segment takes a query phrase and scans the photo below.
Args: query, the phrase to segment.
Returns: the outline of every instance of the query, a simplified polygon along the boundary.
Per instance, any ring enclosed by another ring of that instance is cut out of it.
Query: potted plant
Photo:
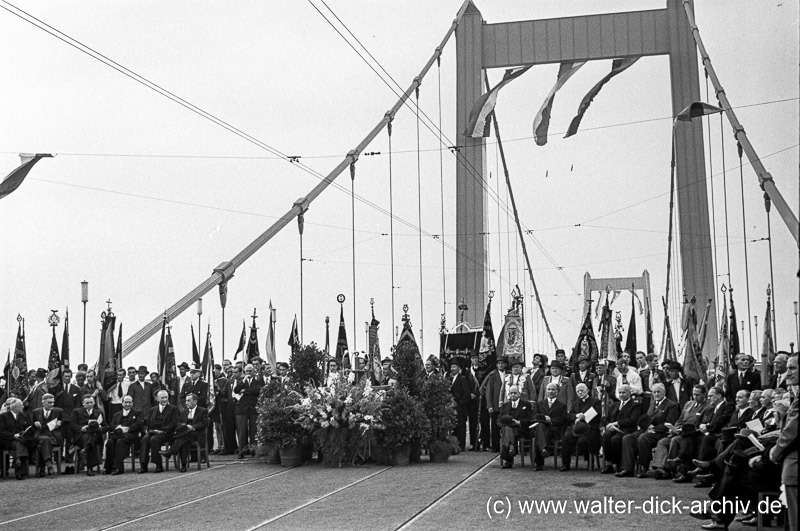
[[[412,442],[420,443],[429,437],[430,429],[430,423],[419,401],[412,396],[405,389],[399,388],[388,393],[382,408],[382,420],[385,427],[378,434],[377,440],[391,452],[392,465],[399,466],[407,465],[409,461],[410,446]]]
[[[458,446],[457,439],[452,435],[457,421],[457,417],[455,403],[451,394],[449,381],[443,375],[434,375],[433,377],[426,379],[422,386],[420,397],[422,408],[429,422],[430,428],[428,432],[428,436],[423,442],[428,451],[431,462],[446,462],[449,457]]]
[[[272,381],[265,386],[259,399],[258,439],[265,451],[268,462],[275,463],[279,462],[285,466],[294,467],[303,463],[302,448],[309,440],[308,434],[299,421],[294,407],[301,403],[302,397],[299,393],[284,386],[280,382]],[[274,451],[278,451],[280,459],[276,461]]]
[[[289,375],[292,381],[301,389],[310,384],[314,386],[322,385],[324,373],[322,369],[325,359],[325,353],[317,347],[316,343],[313,342],[298,349],[293,349],[290,358],[290,370]]]

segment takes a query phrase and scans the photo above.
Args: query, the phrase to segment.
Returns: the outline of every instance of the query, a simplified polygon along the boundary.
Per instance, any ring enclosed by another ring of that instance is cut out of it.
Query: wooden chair
[[[51,459],[55,464],[58,475],[61,475],[62,459],[62,446],[53,446]],[[35,452],[36,457],[35,459],[37,470],[40,465],[38,462],[38,452]]]
[[[10,459],[13,454],[8,450],[3,450],[0,456],[0,478],[4,478],[8,475]]]

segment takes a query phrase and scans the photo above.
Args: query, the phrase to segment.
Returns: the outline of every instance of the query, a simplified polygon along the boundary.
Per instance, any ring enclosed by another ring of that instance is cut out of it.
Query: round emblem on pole
[[[345,295],[343,294],[339,294],[337,297],[337,301],[341,304],[345,301]]]

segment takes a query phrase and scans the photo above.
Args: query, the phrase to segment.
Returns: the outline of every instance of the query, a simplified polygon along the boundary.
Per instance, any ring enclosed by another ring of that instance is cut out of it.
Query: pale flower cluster
[[[311,432],[318,429],[339,428],[359,429],[362,435],[369,429],[382,429],[381,416],[381,409],[385,395],[385,390],[374,391],[367,381],[353,386],[344,379],[337,379],[328,387],[318,387],[308,386],[306,390],[307,396],[298,404],[293,407],[298,416],[298,422]]]

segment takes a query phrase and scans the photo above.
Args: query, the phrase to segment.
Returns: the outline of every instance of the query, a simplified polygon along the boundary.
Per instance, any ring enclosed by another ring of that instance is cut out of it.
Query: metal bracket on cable
[[[389,119],[388,120],[387,125],[387,130],[390,137],[392,134],[392,124],[394,116],[394,114],[392,110],[390,110],[385,113],[384,117]]]
[[[298,215],[298,227],[300,235],[302,235],[304,230],[304,215],[308,208],[308,202],[307,197],[302,197],[298,199],[293,203],[294,207],[300,207],[300,212]]]
[[[358,158],[358,154],[356,150],[352,150],[348,153],[348,157],[352,158],[351,159],[350,168],[351,180],[353,180],[354,182],[355,176],[355,163],[357,162]]]
[[[220,298],[221,307],[225,309],[227,298],[227,283],[234,275],[236,265],[229,261],[220,263],[217,267],[213,269],[213,273],[219,273],[222,278],[219,284]]]

